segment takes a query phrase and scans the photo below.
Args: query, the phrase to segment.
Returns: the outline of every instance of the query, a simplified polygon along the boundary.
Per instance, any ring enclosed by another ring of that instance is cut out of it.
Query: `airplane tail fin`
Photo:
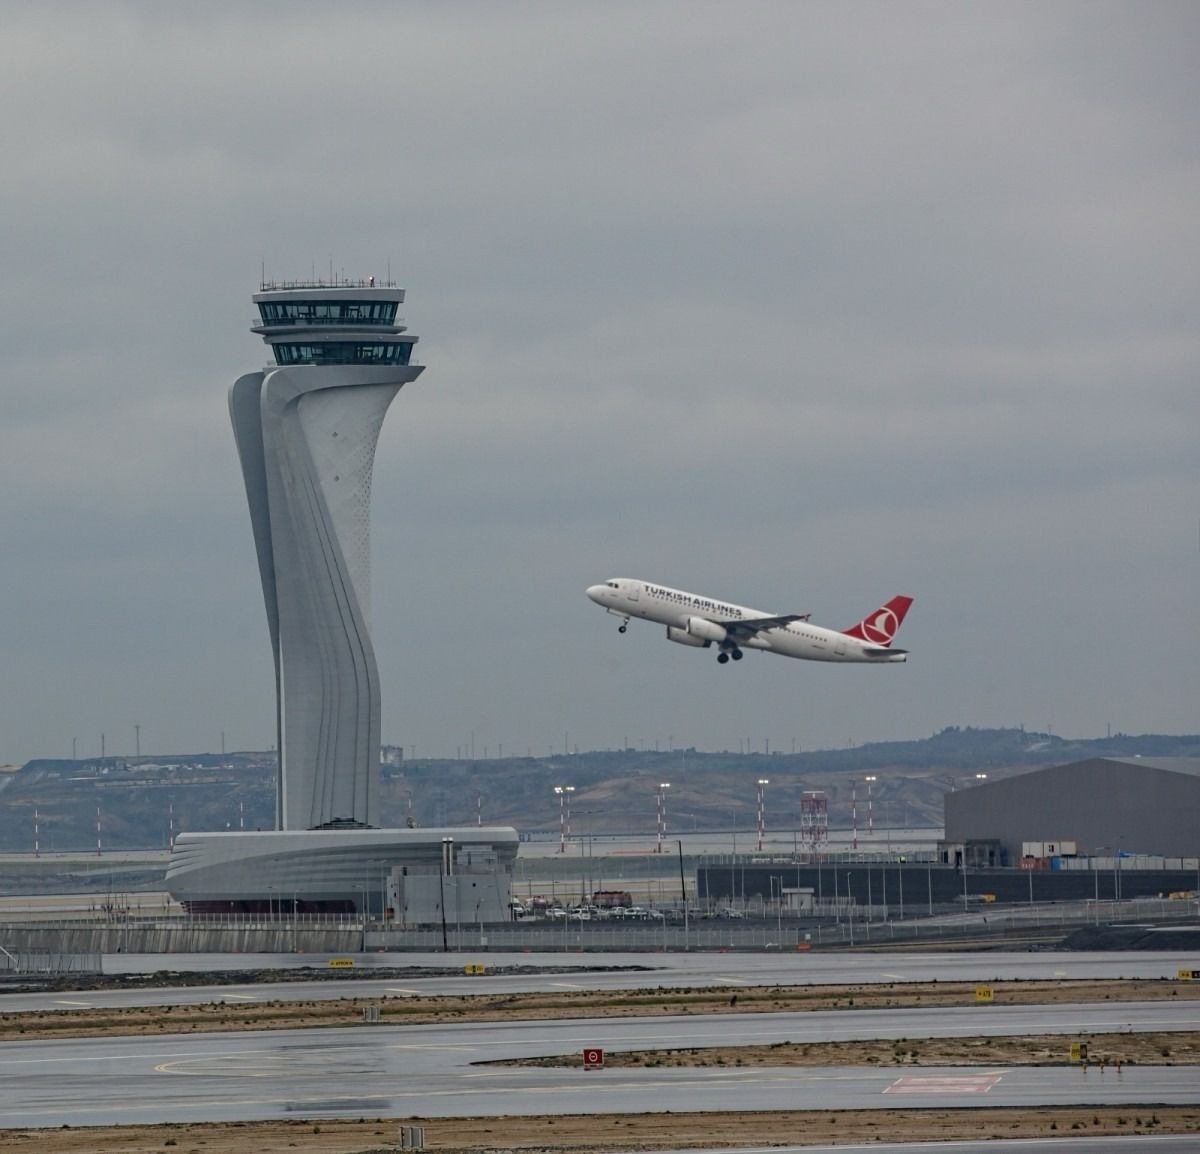
[[[911,597],[900,594],[866,616],[863,620],[843,631],[848,636],[883,647],[890,645],[913,601]]]

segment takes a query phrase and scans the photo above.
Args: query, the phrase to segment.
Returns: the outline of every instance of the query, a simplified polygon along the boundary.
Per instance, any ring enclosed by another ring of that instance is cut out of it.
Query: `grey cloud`
[[[1058,730],[1194,728],[1195,421],[1197,258],[1194,141],[1196,15],[1191,5],[764,5],[726,6],[364,5],[335,10],[320,4],[71,6],[6,12],[0,307],[5,345],[0,460],[5,662],[25,675],[0,707],[1,761],[63,750],[64,735],[139,721],[168,748],[270,740],[271,674],[249,531],[223,403],[228,382],[266,357],[247,327],[261,260],[270,274],[393,271],[410,289],[405,311],[429,368],[388,417],[376,466],[374,583],[387,738],[446,754],[474,727],[480,744],[612,743],[674,732],[702,746],[735,743],[749,732],[811,744],[924,733],[945,723],[1055,723]],[[581,595],[584,585],[615,573],[646,576],[842,625],[901,587],[919,599],[904,634],[914,661],[864,677],[765,658],[730,672],[645,630],[620,639]]]

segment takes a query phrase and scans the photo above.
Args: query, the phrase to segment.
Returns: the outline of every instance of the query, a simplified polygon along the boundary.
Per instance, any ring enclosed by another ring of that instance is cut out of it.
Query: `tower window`
[[[258,306],[263,323],[267,325],[350,324],[373,324],[390,325],[394,323],[398,305],[397,301],[354,301],[350,300],[310,301],[261,301]]]
[[[328,365],[333,364],[356,364],[409,365],[413,342],[399,341],[382,343],[344,342],[299,343],[273,344],[276,362],[281,365],[306,364]]]

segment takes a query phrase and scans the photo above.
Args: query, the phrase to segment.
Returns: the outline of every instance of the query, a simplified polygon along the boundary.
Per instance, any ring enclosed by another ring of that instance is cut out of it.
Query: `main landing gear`
[[[718,655],[717,659],[719,664],[726,664],[731,658],[735,661],[740,661],[744,655],[738,647],[733,647],[728,650],[722,650]]]

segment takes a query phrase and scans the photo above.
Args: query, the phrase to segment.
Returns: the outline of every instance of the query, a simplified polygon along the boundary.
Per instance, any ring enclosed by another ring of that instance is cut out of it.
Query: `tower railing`
[[[395,289],[401,287],[395,280],[375,277],[361,278],[349,278],[337,276],[331,278],[322,278],[299,280],[260,280],[259,292],[322,289],[357,288],[382,288]]]

